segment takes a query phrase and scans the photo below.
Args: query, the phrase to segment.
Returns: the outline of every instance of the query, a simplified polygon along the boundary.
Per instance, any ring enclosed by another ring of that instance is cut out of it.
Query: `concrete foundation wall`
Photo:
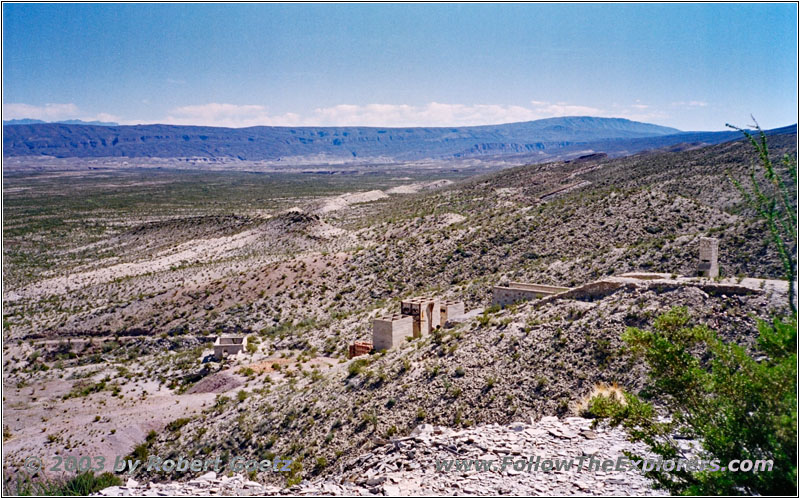
[[[214,346],[214,355],[217,359],[221,359],[226,356],[230,356],[237,355],[242,351],[242,345],[225,345],[221,346]]]
[[[465,310],[464,302],[448,302],[444,302],[441,304],[440,317],[440,323],[443,327],[450,318],[460,315],[464,314]]]
[[[519,283],[511,283],[509,287],[499,286],[493,287],[492,294],[492,304],[504,307],[522,301],[527,301],[544,297],[570,290],[569,288],[543,285]]]
[[[227,356],[233,356],[237,355],[243,351],[247,345],[247,337],[226,337],[222,336],[217,338],[213,346],[215,359],[220,360]]]
[[[529,283],[511,282],[508,287],[515,289],[519,289],[531,291],[539,293],[545,296],[552,294],[563,292],[568,290],[569,288],[548,285]]]
[[[377,318],[373,320],[373,346],[376,351],[387,350],[399,345],[404,342],[406,337],[414,336],[414,317],[407,315]]]

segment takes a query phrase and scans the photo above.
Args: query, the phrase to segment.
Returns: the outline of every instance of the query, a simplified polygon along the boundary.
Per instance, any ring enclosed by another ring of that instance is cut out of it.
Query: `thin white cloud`
[[[305,115],[294,113],[272,114],[266,106],[255,104],[212,103],[182,106],[172,109],[165,118],[154,121],[168,124],[230,127],[235,128],[254,126],[365,126],[388,127],[431,126],[464,126],[509,123],[564,116],[622,117],[638,121],[659,121],[669,117],[668,113],[638,102],[626,105],[613,104],[610,110],[578,104],[532,100],[527,105],[467,104],[450,104],[434,102],[418,106],[403,104],[371,104],[365,105],[343,104],[327,107],[320,107]],[[153,121],[149,120],[130,120],[107,113],[101,113],[91,116],[83,112],[74,104],[49,104],[38,106],[19,103],[11,103],[4,106],[4,119],[30,118],[51,121],[79,118],[85,121],[101,121],[133,124]],[[698,100],[683,104],[702,107],[707,104]]]
[[[55,103],[49,103],[42,106],[38,106],[21,103],[8,103],[3,106],[3,119],[36,119],[46,121],[50,121],[75,118],[79,111],[77,106],[72,103],[59,104]]]
[[[423,106],[385,104],[351,105],[344,104],[325,108],[318,108],[305,121],[309,124],[336,126],[394,126],[398,127],[409,126],[459,126],[526,121],[541,117],[537,111],[522,106],[481,104],[476,105],[448,104],[433,102]]]
[[[173,109],[165,119],[165,123],[231,127],[264,126],[372,126],[380,127],[431,126],[464,126],[506,123],[533,120],[550,117],[584,115],[601,116],[609,114],[598,108],[561,102],[530,101],[530,106],[485,104],[467,105],[432,102],[425,105],[417,106],[402,104],[372,104],[364,105],[344,104],[316,109],[305,117],[295,113],[272,115],[265,106],[251,104],[245,105],[214,103],[184,106]]]
[[[708,103],[704,101],[693,100],[691,101],[683,101],[673,102],[671,106],[678,107],[687,109],[696,108],[700,108],[707,107]]]
[[[99,113],[92,117],[83,118],[84,121],[92,121],[113,122],[119,122],[121,121],[119,117],[115,115],[107,113]]]
[[[163,122],[172,124],[232,127],[267,126],[297,126],[301,124],[300,116],[292,113],[276,116],[271,116],[265,107],[260,105],[240,105],[221,103],[207,103],[209,104],[183,106],[173,109]]]
[[[531,104],[534,110],[540,118],[564,116],[575,116],[580,115],[599,116],[604,114],[604,110],[588,106],[569,104],[564,102],[552,103],[533,100]]]
[[[87,121],[120,122],[120,118],[115,115],[107,113],[98,113],[93,116],[81,111],[79,107],[73,103],[55,104],[57,103],[49,103],[42,106],[31,105],[22,103],[8,103],[3,106],[3,120],[18,119],[35,119],[49,122],[76,119]]]
[[[641,103],[639,99],[632,104],[623,105],[616,103],[613,104],[611,113],[600,116],[611,116],[624,118],[635,121],[655,123],[660,123],[670,118],[670,114],[651,105]]]

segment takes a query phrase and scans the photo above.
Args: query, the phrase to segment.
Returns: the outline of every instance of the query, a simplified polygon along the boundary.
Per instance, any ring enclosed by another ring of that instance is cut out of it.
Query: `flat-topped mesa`
[[[443,300],[437,297],[423,296],[402,300],[400,314],[393,314],[373,319],[373,345],[375,350],[387,350],[400,344],[408,337],[418,338],[427,335],[444,326],[449,317],[464,314],[464,303],[450,300]]]
[[[243,336],[218,336],[213,346],[214,350],[214,358],[217,360],[221,360],[226,357],[239,355],[247,346],[247,338]]]
[[[528,283],[512,282],[507,286],[494,286],[492,290],[492,305],[503,307],[519,302],[542,298],[569,290],[570,288],[538,284]]]

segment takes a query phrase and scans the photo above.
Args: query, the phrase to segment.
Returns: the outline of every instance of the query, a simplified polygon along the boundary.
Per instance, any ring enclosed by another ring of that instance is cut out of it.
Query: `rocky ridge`
[[[537,422],[514,422],[508,425],[488,424],[461,430],[427,424],[418,425],[409,436],[393,439],[387,444],[347,461],[333,474],[286,488],[252,481],[243,475],[221,476],[211,472],[186,482],[141,483],[130,480],[125,487],[111,487],[98,492],[99,496],[174,496],[219,495],[254,496],[269,495],[331,495],[359,496],[380,495],[390,496],[419,495],[534,495],[551,496],[584,495],[623,496],[659,495],[659,491],[652,488],[649,481],[636,470],[603,472],[577,469],[577,458],[605,460],[615,460],[627,451],[646,456],[645,445],[628,443],[623,430],[602,425],[592,428],[592,420],[576,417],[563,418],[544,417]],[[515,462],[537,456],[543,460],[575,460],[571,469],[546,472],[516,471],[511,463],[502,471],[502,460],[510,458]],[[471,466],[468,471],[440,470],[442,464],[455,459],[493,461],[493,471],[478,471]]]

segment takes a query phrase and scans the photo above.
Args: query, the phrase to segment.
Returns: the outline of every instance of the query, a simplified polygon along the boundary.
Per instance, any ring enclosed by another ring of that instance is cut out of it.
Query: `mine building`
[[[218,336],[213,346],[214,350],[214,358],[219,361],[227,357],[236,356],[245,350],[247,343],[247,338],[242,336]]]

